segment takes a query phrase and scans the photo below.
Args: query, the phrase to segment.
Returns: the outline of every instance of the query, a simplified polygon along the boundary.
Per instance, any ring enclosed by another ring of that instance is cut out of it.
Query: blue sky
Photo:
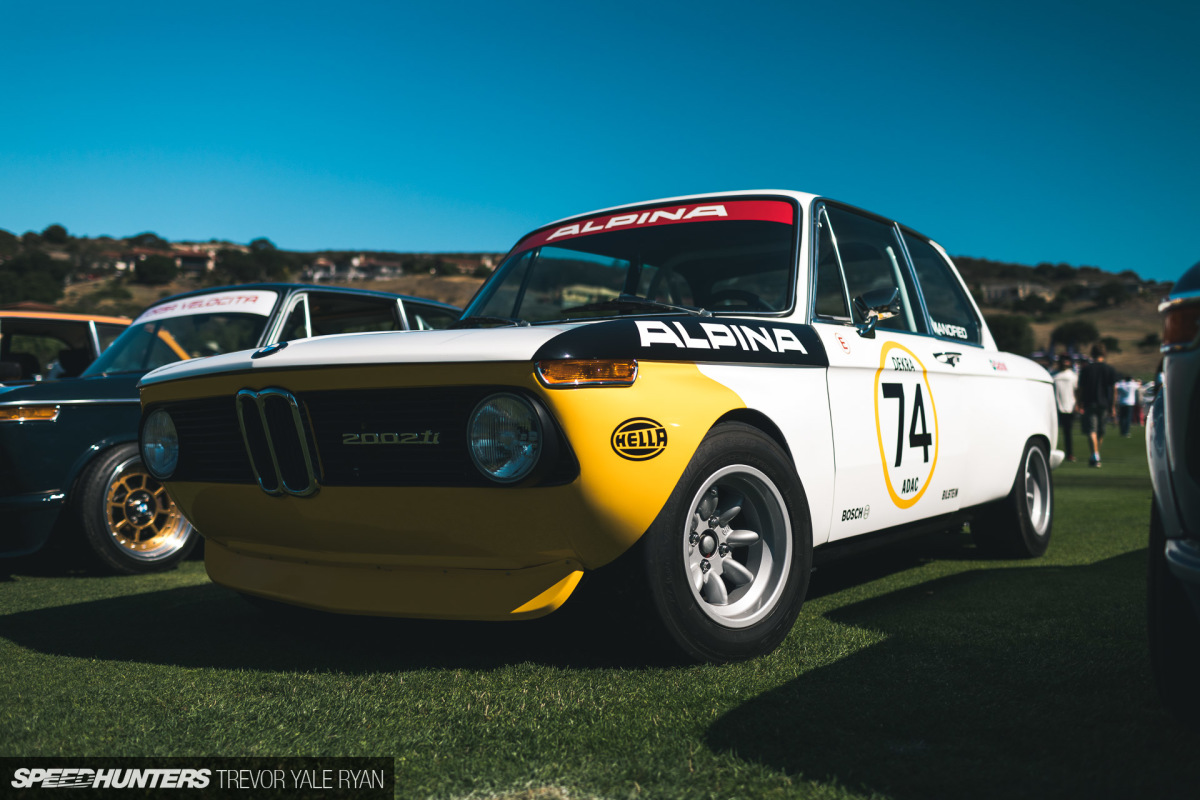
[[[505,250],[526,230],[554,219],[594,208],[685,193],[752,188],[790,188],[823,194],[897,218],[940,241],[951,253],[1025,263],[1066,262],[1172,280],[1200,258],[1200,3],[1026,2],[550,3],[66,2],[0,0],[6,34],[0,56],[5,92],[0,111],[0,227],[18,233],[60,222],[76,235],[129,235],[149,229],[171,239],[270,237],[279,247],[446,251]]]

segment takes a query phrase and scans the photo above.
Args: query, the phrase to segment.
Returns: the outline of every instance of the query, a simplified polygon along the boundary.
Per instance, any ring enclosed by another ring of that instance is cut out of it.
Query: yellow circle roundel
[[[914,353],[898,343],[890,342],[883,346],[874,382],[874,403],[876,432],[885,483],[892,501],[900,509],[910,508],[918,502],[930,484],[937,462],[939,439],[937,417],[933,394],[924,365]]]
[[[665,426],[655,420],[647,418],[632,418],[623,422],[614,429],[611,438],[611,445],[616,454],[628,460],[642,461],[653,458],[665,450],[667,443],[667,432]]]

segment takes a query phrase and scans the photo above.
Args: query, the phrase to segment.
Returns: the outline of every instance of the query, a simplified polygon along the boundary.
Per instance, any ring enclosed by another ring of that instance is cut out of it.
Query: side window
[[[829,221],[822,207],[818,220],[818,240],[814,308],[815,316],[843,320],[850,320],[850,313],[846,305],[845,292]]]
[[[356,296],[331,293],[311,292],[308,296],[309,314],[312,336],[318,336],[356,332],[401,330],[395,299]]]
[[[915,311],[915,290],[904,264],[902,252],[893,225],[836,207],[827,207],[826,211],[852,300],[870,291],[880,289],[899,289],[900,314],[877,323],[879,328],[916,332],[923,328]],[[863,322],[857,310],[852,310],[855,322]]]
[[[126,330],[125,326],[102,323],[96,323],[96,330],[100,348],[102,352],[122,333]]]
[[[307,314],[306,296],[301,296],[296,300],[284,323],[277,341],[284,342],[306,338],[310,336]]]
[[[956,339],[981,345],[981,326],[960,284],[941,254],[928,242],[905,232],[904,237],[931,320],[934,334],[945,338]]]
[[[405,302],[405,310],[411,330],[444,330],[460,318],[460,313],[449,309],[412,302]]]

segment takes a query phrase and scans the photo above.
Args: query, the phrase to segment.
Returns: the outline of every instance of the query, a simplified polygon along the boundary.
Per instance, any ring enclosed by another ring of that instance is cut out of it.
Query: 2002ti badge
[[[1056,414],[1049,375],[1024,357],[1000,353],[949,258],[937,244],[903,225],[824,198],[794,192],[760,191],[677,198],[610,209],[552,223],[521,238],[451,331],[346,335],[299,341],[265,359],[241,352],[167,366],[144,377],[141,447],[147,465],[207,540],[206,565],[213,580],[249,595],[344,613],[475,619],[533,618],[557,610],[593,571],[618,572],[678,646],[694,658],[721,661],[770,652],[788,633],[801,607],[813,562],[896,536],[949,528],[970,517],[981,547],[1013,556],[1041,555],[1050,538]]]

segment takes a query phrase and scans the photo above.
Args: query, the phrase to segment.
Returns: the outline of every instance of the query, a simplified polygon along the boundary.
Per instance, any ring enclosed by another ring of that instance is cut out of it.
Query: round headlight
[[[154,477],[160,479],[169,478],[177,468],[179,453],[178,434],[170,416],[165,410],[159,409],[152,412],[147,418],[142,430],[141,445],[141,452],[144,464]]]
[[[473,462],[484,475],[498,483],[513,483],[526,477],[536,465],[542,449],[542,429],[537,413],[529,401],[515,394],[503,393],[489,396],[477,405],[471,416],[468,427],[469,448]]]

